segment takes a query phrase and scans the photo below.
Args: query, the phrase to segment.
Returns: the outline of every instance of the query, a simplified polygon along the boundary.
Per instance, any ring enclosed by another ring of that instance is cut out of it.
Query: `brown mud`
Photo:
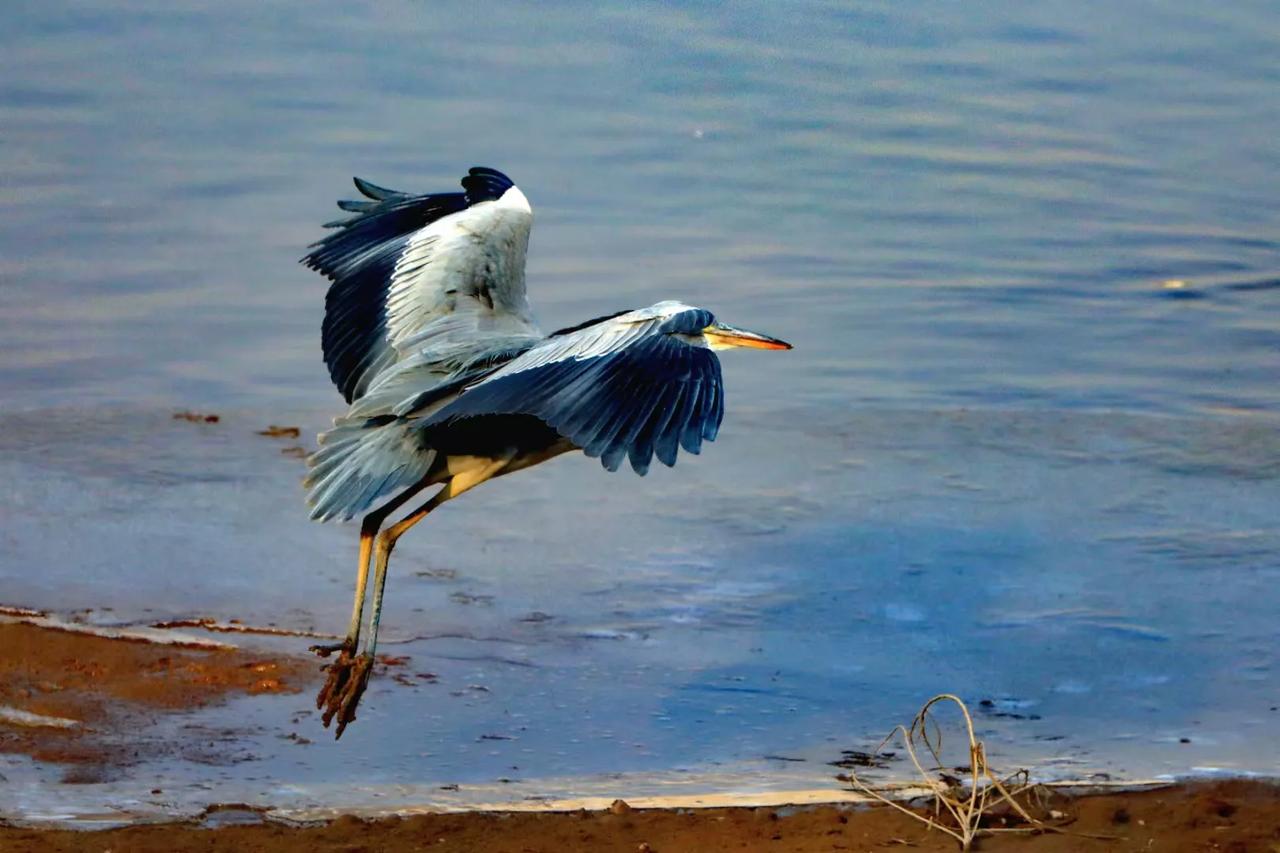
[[[604,853],[720,853],[724,851],[769,851],[775,853],[894,850],[958,851],[956,841],[888,807],[731,808],[634,810],[617,803],[613,809],[589,812],[432,814],[366,821],[346,816],[322,825],[298,827],[261,821],[243,825],[220,825],[215,812],[203,823],[164,824],[95,831],[0,828],[0,851],[21,851],[175,853],[214,851],[327,853],[331,851],[484,851],[490,853],[564,853],[571,850]],[[1056,853],[1103,851],[1227,851],[1231,853],[1280,852],[1280,787],[1263,782],[1236,780],[1185,784],[1156,790],[1073,796],[1056,794],[1050,804],[1062,831],[1032,835],[1006,834],[981,838],[975,850]]]
[[[69,765],[67,782],[109,779],[111,770],[163,752],[185,752],[194,746],[166,744],[149,738],[147,722],[159,715],[202,707],[238,694],[296,693],[319,678],[313,660],[255,653],[229,646],[215,647],[190,646],[111,637],[16,622],[0,622],[0,711],[0,752],[26,754],[39,761]]]
[[[880,850],[953,851],[959,847],[951,837],[887,806],[842,806],[633,809],[621,802],[600,811],[424,814],[367,821],[350,816],[315,825],[297,826],[266,820],[252,809],[212,809],[202,820],[88,831],[0,825],[0,851],[241,851],[480,851],[524,853],[539,851],[624,851],[628,853]],[[177,713],[243,694],[293,692],[313,687],[320,674],[314,660],[257,654],[242,649],[145,642],[11,621],[0,623],[0,711],[0,751],[18,752],[67,767],[66,784],[109,779],[114,769],[160,753],[200,762],[207,737],[180,744],[147,740],[147,722],[159,715]],[[1055,831],[1031,834],[1006,832],[981,838],[975,850],[1041,853],[1076,851],[1220,851],[1280,853],[1280,786],[1263,781],[1231,780],[1187,783],[1152,790],[1073,794],[1042,789],[1032,811]],[[986,826],[1002,830],[1026,828],[1008,809],[988,815]]]

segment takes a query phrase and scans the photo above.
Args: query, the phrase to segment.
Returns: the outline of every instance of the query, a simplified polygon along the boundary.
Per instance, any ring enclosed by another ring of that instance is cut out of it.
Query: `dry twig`
[[[987,763],[984,744],[976,738],[972,717],[965,703],[953,694],[942,694],[929,699],[908,726],[898,725],[877,748],[877,752],[897,736],[901,738],[907,754],[926,787],[933,792],[933,816],[922,815],[885,796],[860,779],[851,767],[848,774],[850,783],[862,792],[956,839],[963,851],[969,851],[979,835],[1006,832],[1060,831],[1030,815],[1016,797],[1035,791],[1024,769],[1003,778],[998,777]],[[962,713],[969,746],[968,780],[961,780],[941,772],[930,773],[922,764],[920,755],[921,747],[932,760],[935,768],[945,767],[942,757],[942,731],[933,715],[935,706],[944,702],[953,703]],[[1014,827],[982,826],[984,816],[1004,803],[1027,825]]]

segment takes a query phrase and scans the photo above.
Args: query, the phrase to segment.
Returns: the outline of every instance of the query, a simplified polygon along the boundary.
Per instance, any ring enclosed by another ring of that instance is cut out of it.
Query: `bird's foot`
[[[310,646],[308,650],[322,657],[326,658],[336,652],[344,652],[349,656],[354,650],[354,643],[350,638],[346,638],[342,642],[334,644],[317,644]]]
[[[316,707],[323,710],[322,721],[326,729],[336,717],[335,739],[340,739],[347,725],[356,719],[355,710],[367,686],[374,662],[372,655],[366,652],[353,657],[349,648],[342,648],[337,659],[324,668],[329,672],[326,681],[317,697]]]

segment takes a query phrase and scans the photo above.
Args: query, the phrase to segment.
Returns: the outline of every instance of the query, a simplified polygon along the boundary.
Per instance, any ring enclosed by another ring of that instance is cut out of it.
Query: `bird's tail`
[[[413,426],[403,419],[382,417],[352,422],[339,419],[334,428],[319,435],[320,449],[308,458],[309,473],[305,480],[312,519],[323,521],[335,519],[348,520],[367,509],[381,496],[418,482],[426,476],[435,458],[435,451],[423,447]]]

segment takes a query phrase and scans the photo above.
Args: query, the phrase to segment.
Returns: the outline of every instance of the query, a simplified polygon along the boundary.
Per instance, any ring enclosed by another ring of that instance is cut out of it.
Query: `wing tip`
[[[404,193],[383,187],[361,178],[357,176],[353,176],[352,181],[358,191],[366,197],[375,201],[380,201],[404,195]],[[339,206],[342,206],[343,202],[339,202]]]
[[[481,166],[474,166],[469,169],[467,176],[462,179],[461,184],[466,192],[468,204],[474,204],[484,201],[494,201],[500,199],[509,190],[515,187],[514,181],[504,173],[493,168]]]

